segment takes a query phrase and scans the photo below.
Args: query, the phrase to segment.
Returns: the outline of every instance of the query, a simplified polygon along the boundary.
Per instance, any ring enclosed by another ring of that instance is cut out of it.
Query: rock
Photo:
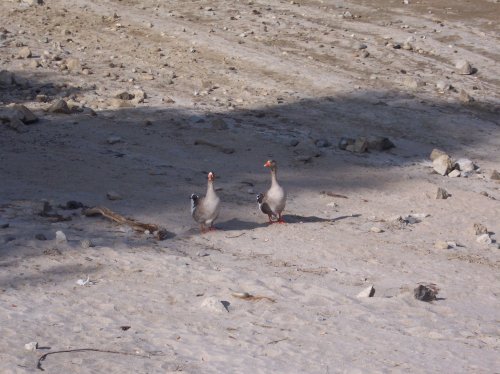
[[[82,66],[80,60],[76,58],[71,57],[65,60],[65,64],[68,70],[72,72],[81,72],[82,70]]]
[[[139,103],[143,103],[144,101],[147,97],[146,93],[142,90],[135,90],[134,92],[133,90],[134,99],[133,97],[133,102],[137,104]]]
[[[9,86],[13,84],[14,84],[14,75],[13,73],[6,70],[1,70],[0,73],[0,86]]]
[[[392,141],[385,137],[371,137],[367,139],[368,143],[368,149],[371,150],[384,151],[395,147],[394,143]]]
[[[437,249],[448,249],[449,247],[448,243],[444,241],[439,240],[435,242],[434,247]]]
[[[500,180],[500,174],[497,170],[493,170],[491,175],[490,178],[490,179],[495,180]]]
[[[60,99],[56,101],[46,110],[49,112],[54,113],[67,114],[71,114],[71,111],[66,101],[62,99]]]
[[[348,146],[353,145],[354,145],[355,141],[355,139],[351,138],[342,137],[339,142],[338,147],[342,150],[346,150]]]
[[[124,198],[119,194],[118,193],[113,191],[108,191],[106,195],[108,199],[113,201],[116,200],[120,200]]]
[[[107,143],[112,145],[123,141],[123,140],[120,136],[116,136],[114,135],[107,138]]]
[[[446,199],[451,196],[446,190],[440,187],[439,187],[436,194],[436,199]]]
[[[359,153],[363,153],[367,151],[368,147],[368,141],[364,138],[357,138],[353,146],[353,152]]]
[[[22,0],[22,2],[27,4],[31,6],[36,5],[43,5],[44,3],[44,1],[42,0]]]
[[[328,140],[324,139],[318,139],[314,142],[317,147],[321,148],[325,148],[330,146],[331,144]]]
[[[445,92],[450,90],[451,89],[451,85],[443,81],[438,81],[436,84],[436,88],[441,92]]]
[[[108,106],[111,108],[116,108],[114,109],[133,107],[134,105],[134,103],[130,100],[125,100],[116,98],[112,98],[108,100]]]
[[[448,173],[448,177],[454,178],[459,177],[461,176],[461,172],[458,170],[455,169],[453,170],[452,171]]]
[[[431,284],[425,285],[421,284],[414,289],[414,297],[419,300],[427,302],[435,300],[437,295],[439,291],[439,289],[435,284]]]
[[[359,293],[357,295],[358,298],[366,298],[373,297],[375,293],[375,289],[373,285],[371,285]]]
[[[8,108],[12,111],[10,112],[11,118],[14,117],[20,120],[24,123],[27,124],[32,123],[38,121],[38,117],[26,107],[24,105],[16,104],[12,104],[14,105],[9,105]]]
[[[467,91],[463,90],[461,90],[459,94],[459,100],[463,103],[470,103],[475,101],[475,100]]]
[[[291,139],[288,144],[288,145],[292,147],[296,147],[299,143],[300,142],[296,139]]]
[[[484,244],[488,244],[486,245],[492,244],[493,241],[492,240],[488,233],[487,233],[477,236],[476,241],[479,243]]]
[[[473,226],[473,231],[475,235],[477,235],[488,234],[488,230],[487,227],[479,223],[474,223]]]
[[[448,172],[452,170],[452,162],[451,158],[447,155],[442,155],[433,160],[433,169],[439,174],[444,176],[444,175],[448,174]]]
[[[205,299],[204,299],[202,303],[201,302],[201,307],[213,312],[222,313],[228,313],[229,311],[229,307],[230,303],[226,301],[219,300],[218,298],[214,297],[209,297]]]
[[[25,125],[20,119],[13,117],[6,123],[7,126],[12,129],[19,133],[25,133],[29,131],[28,126]]]
[[[88,239],[85,239],[80,242],[81,247],[85,249],[90,248],[95,246],[95,245],[92,241]]]
[[[462,159],[459,159],[455,162],[454,167],[457,168],[457,166],[459,170],[465,172],[473,172],[475,169],[476,168],[474,164],[471,160],[464,158],[460,158]]]
[[[31,351],[36,351],[38,348],[38,342],[30,342],[26,344],[25,343],[24,347],[26,350]]]
[[[65,234],[61,231],[56,231],[56,235],[55,239],[57,243],[63,243],[67,242],[67,239]]]
[[[460,60],[456,62],[455,67],[458,73],[462,75],[469,75],[473,73],[473,70],[469,62],[465,60]]]
[[[36,234],[35,237],[38,240],[43,241],[47,240],[46,236],[44,234],[38,233],[40,234]]]
[[[439,157],[443,155],[447,155],[444,151],[437,149],[433,149],[430,155],[431,162],[432,161],[433,161]]]
[[[18,52],[17,57],[23,59],[29,58],[33,55],[32,54],[31,50],[27,47],[21,47]]]
[[[403,81],[403,85],[408,88],[413,89],[417,89],[417,88],[425,86],[425,82],[419,79],[417,79],[413,77],[406,77]]]
[[[376,233],[383,233],[384,231],[384,230],[378,227],[374,226],[375,227],[371,227],[370,231]]]
[[[130,100],[134,99],[135,96],[126,91],[116,93],[114,97],[118,99],[125,100]]]
[[[212,127],[217,130],[227,130],[229,127],[225,121],[221,118],[216,118],[211,121],[211,123]]]

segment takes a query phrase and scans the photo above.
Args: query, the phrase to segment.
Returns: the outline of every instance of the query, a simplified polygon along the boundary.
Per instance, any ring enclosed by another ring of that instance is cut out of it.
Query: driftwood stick
[[[103,207],[94,207],[83,210],[83,214],[89,217],[94,216],[101,215],[110,220],[116,222],[120,224],[125,224],[131,227],[136,231],[143,232],[147,230],[156,235],[157,239],[161,240],[165,239],[167,235],[167,231],[154,224],[143,223],[130,218],[128,218],[110,210],[110,209]]]
[[[114,354],[118,354],[132,356],[147,358],[151,357],[148,355],[143,355],[135,353],[117,351],[107,350],[92,348],[81,348],[79,349],[74,349],[54,351],[46,353],[41,356],[40,357],[37,362],[37,369],[42,370],[40,371],[45,371],[43,368],[41,363],[50,355],[55,354],[61,353],[82,352],[97,352]]]

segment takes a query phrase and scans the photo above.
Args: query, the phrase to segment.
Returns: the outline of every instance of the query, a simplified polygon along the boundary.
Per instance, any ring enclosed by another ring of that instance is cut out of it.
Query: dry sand
[[[161,373],[180,371],[191,373],[333,373],[400,372],[499,373],[500,364],[500,250],[497,243],[479,244],[471,228],[476,222],[486,226],[495,242],[500,230],[500,185],[489,177],[494,169],[500,170],[500,34],[498,1],[398,1],[224,1],[46,0],[43,6],[4,0],[0,2],[0,69],[15,73],[17,84],[0,87],[0,104],[20,103],[30,108],[40,119],[21,134],[0,123],[0,225],[0,260],[0,372],[5,373],[36,372],[37,359],[46,352],[87,348],[119,352],[73,352],[48,355],[41,365],[49,373]],[[207,171],[214,171],[223,204],[216,231],[201,236],[189,213],[189,194],[205,192]],[[269,174],[262,164],[271,157],[279,161],[279,179],[289,194],[284,225],[268,225],[256,205],[255,194],[268,188]],[[100,218],[57,207],[71,200],[107,207],[126,216],[165,227],[171,234],[163,242]],[[464,179],[433,174],[428,155],[437,146],[456,158],[469,157],[481,169]],[[397,145],[390,151],[355,154],[336,147],[341,136],[387,136]],[[431,304],[414,299],[412,292],[419,282],[436,283],[441,291]],[[58,97],[92,110],[67,115],[45,112]],[[145,91],[147,97],[142,103],[113,100],[117,92]],[[471,75],[456,74],[455,61],[466,58],[477,71]],[[67,221],[39,215],[45,200]],[[393,217],[420,214],[419,222],[397,225]],[[377,289],[373,298],[355,297],[370,284]],[[200,139],[235,151],[225,153],[214,147],[193,144]],[[447,200],[435,200],[438,186],[452,194]],[[33,58],[17,58],[24,45],[30,48]],[[436,241],[454,242],[458,246],[438,250]],[[334,145],[319,149],[313,141],[326,139]],[[55,242],[56,231],[64,232],[68,242]],[[40,349],[30,352],[23,345],[37,341]],[[107,192],[117,192],[123,199],[107,200]],[[392,47],[408,40],[412,50]],[[83,249],[81,240],[91,240],[96,246]],[[75,282],[88,276],[91,282],[82,287]],[[236,297],[245,292],[258,297],[253,300]],[[437,81],[454,89],[437,90]]]

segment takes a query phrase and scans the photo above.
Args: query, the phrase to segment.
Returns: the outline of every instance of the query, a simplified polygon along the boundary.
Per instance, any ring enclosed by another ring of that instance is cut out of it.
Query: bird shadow
[[[328,222],[332,222],[332,223],[337,221],[349,218],[354,218],[359,217],[362,215],[360,214],[353,214],[351,215],[341,216],[333,218],[325,218],[314,216],[289,215],[284,215],[283,217],[286,223],[294,224],[295,223],[307,223]]]
[[[253,229],[265,227],[269,225],[267,222],[255,222],[245,221],[235,218],[219,223],[215,226],[218,228],[225,231],[246,230],[253,230]]]

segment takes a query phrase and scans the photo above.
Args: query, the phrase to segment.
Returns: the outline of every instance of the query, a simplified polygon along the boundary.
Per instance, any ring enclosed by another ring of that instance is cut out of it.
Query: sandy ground
[[[89,348],[97,350],[48,355],[41,365],[48,373],[162,373],[178,371],[193,373],[367,373],[406,372],[499,373],[500,364],[500,238],[500,183],[489,178],[494,169],[500,170],[500,35],[498,2],[416,1],[258,1],[46,0],[44,6],[15,1],[0,1],[0,69],[15,74],[15,83],[0,86],[0,107],[13,103],[27,105],[40,119],[19,132],[0,122],[0,372],[5,373],[36,372],[37,358],[48,352]],[[269,187],[269,174],[262,164],[271,157],[279,162],[279,180],[289,193],[284,225],[269,225],[257,208],[254,195]],[[189,212],[189,194],[205,192],[207,171],[217,173],[216,187],[223,204],[216,231],[201,235]],[[105,206],[120,214],[167,228],[170,237],[162,241],[98,217],[85,217],[80,210],[61,209],[70,199],[91,206]],[[436,146],[455,158],[468,157],[480,168],[466,178],[451,178],[434,173],[428,155]],[[336,146],[342,136],[386,136],[397,146],[385,152],[350,153]],[[414,299],[413,290],[421,281],[439,286],[438,300],[428,303]],[[64,115],[45,111],[60,98],[84,111]],[[472,228],[476,222],[488,227],[493,244],[478,243]],[[472,75],[458,75],[454,64],[464,58],[475,68]],[[117,92],[145,92],[145,100],[116,100]],[[355,295],[372,284],[376,290],[373,298],[359,298]],[[444,200],[435,199],[437,187],[445,188],[452,196]],[[393,217],[419,216],[418,221],[400,222]],[[37,351],[27,351],[24,344],[38,341]],[[56,231],[63,231],[68,241],[56,242]],[[332,144],[321,149],[314,144],[319,138]],[[451,242],[448,250],[434,246],[437,241]],[[22,48],[29,47],[32,57],[21,59]],[[109,191],[115,191],[122,199],[108,200]],[[236,297],[245,292],[255,296],[254,300]],[[198,139],[220,146],[194,145]],[[45,202],[53,211],[40,216]],[[81,246],[88,239],[94,247]],[[82,287],[78,279],[91,281]]]

